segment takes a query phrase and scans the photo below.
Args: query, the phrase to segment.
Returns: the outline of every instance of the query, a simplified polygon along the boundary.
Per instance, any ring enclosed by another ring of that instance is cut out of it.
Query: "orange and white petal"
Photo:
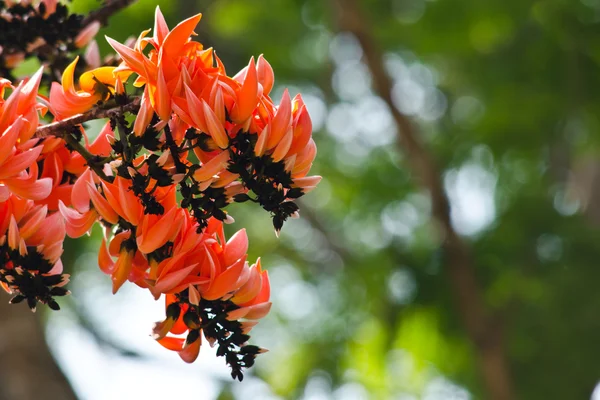
[[[193,176],[196,181],[201,182],[205,181],[211,178],[226,168],[228,164],[230,157],[229,151],[223,151],[206,163],[205,163],[198,169],[194,172]]]
[[[167,241],[172,240],[179,230],[183,222],[183,218],[180,214],[181,209],[174,207],[166,213],[155,223],[146,230],[138,229],[138,234],[136,241],[139,250],[143,253],[148,254],[163,246]],[[147,221],[153,216],[149,215],[145,215],[143,219]]]
[[[134,134],[139,137],[143,135],[146,129],[150,123],[154,114],[148,93],[148,90],[146,89],[142,98],[139,110],[134,123]]]
[[[9,162],[5,162],[4,164],[0,165],[0,179],[7,179],[13,177],[32,165],[37,159],[40,154],[43,148],[38,146],[17,155],[10,157]]]
[[[143,54],[139,53],[125,45],[118,42],[111,38],[106,35],[106,39],[111,47],[118,53],[121,58],[128,68],[132,70],[139,75],[143,76],[145,71],[144,67]]]
[[[245,265],[246,255],[232,265],[226,270],[215,278],[209,289],[201,293],[203,298],[210,300],[216,300],[240,288],[236,285]]]
[[[250,268],[250,276],[248,280],[235,294],[230,300],[236,304],[242,304],[250,301],[256,297],[260,293],[262,286],[262,278],[260,273],[257,268]]]
[[[77,238],[82,236],[88,232],[96,221],[98,216],[95,210],[91,209],[84,213],[80,213],[76,210],[65,206],[63,202],[59,200],[59,210],[65,220],[66,232],[69,237],[73,238]]]
[[[165,274],[156,281],[154,288],[155,291],[162,293],[166,293],[181,282],[184,278],[188,277],[191,272],[196,268],[198,264],[193,264],[184,268]]]
[[[172,110],[171,105],[171,98],[165,78],[163,70],[161,66],[158,71],[158,77],[156,89],[153,96],[151,98],[153,102],[153,106],[156,112],[162,121],[167,121],[170,119]]]
[[[242,318],[250,320],[257,320],[262,318],[266,316],[269,312],[273,303],[270,302],[244,307],[231,311],[227,315],[227,319],[231,321],[238,320]]]
[[[37,172],[34,175],[32,172],[30,176],[23,179],[19,178],[8,179],[4,181],[5,186],[14,194],[20,197],[37,201],[42,200],[48,197],[52,191],[52,179],[48,178],[44,178],[37,180],[35,179]],[[30,169],[33,170],[34,163]],[[36,167],[34,171],[38,171]]]
[[[18,225],[14,217],[15,216],[12,216],[10,222],[8,232],[8,244],[9,248],[13,250],[17,250],[19,247],[20,238]]]
[[[255,145],[254,152],[256,156],[260,157],[264,154],[267,149],[267,147],[266,147],[269,136],[270,129],[270,125],[266,125],[259,135]]]

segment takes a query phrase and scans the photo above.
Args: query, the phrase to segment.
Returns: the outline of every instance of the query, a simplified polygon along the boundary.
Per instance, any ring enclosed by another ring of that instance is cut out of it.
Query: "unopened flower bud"
[[[84,59],[89,67],[93,69],[99,68],[101,65],[101,59],[98,45],[96,41],[92,40],[87,47],[84,55]]]
[[[77,48],[82,48],[88,44],[93,39],[100,29],[101,25],[99,21],[94,21],[82,29],[75,39],[74,43]]]

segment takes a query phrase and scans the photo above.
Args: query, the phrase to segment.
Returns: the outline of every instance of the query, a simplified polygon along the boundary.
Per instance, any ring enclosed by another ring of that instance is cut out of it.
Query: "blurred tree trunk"
[[[0,359],[0,400],[75,400],[76,397],[69,383],[57,365],[51,354],[45,341],[43,329],[38,315],[31,312],[24,304],[14,305],[8,304],[9,297],[5,295],[0,295]]]
[[[399,150],[407,156],[408,164],[416,174],[418,184],[428,192],[432,209],[432,217],[442,241],[441,247],[444,255],[444,267],[450,279],[450,286],[467,335],[472,343],[478,362],[485,389],[487,400],[512,400],[516,398],[504,342],[502,322],[485,303],[483,290],[477,278],[475,260],[468,245],[453,228],[450,216],[450,203],[442,183],[442,169],[438,167],[436,161],[422,142],[416,125],[395,106],[391,94],[392,82],[385,69],[382,53],[373,37],[366,17],[357,0],[331,0],[340,30],[353,34],[363,50],[363,60],[370,71],[373,79],[373,89],[387,105],[397,127]]]
[[[573,165],[567,181],[567,201],[578,201],[582,211],[591,225],[596,227],[600,226],[600,161],[596,155],[583,155],[573,161]]]

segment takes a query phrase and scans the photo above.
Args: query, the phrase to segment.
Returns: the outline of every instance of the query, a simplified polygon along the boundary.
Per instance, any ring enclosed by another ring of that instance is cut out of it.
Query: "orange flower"
[[[62,275],[63,268],[60,258],[63,250],[62,245],[65,233],[65,227],[61,216],[57,213],[49,214],[46,206],[37,205],[31,200],[24,200],[14,195],[10,195],[6,201],[0,203],[0,284],[6,292],[17,294],[11,302],[18,302],[26,299],[30,308],[34,311],[37,301],[48,304],[54,309],[58,309],[58,305],[52,297],[68,294],[62,287],[68,282],[68,275]]]
[[[169,31],[159,8],[157,7],[154,33],[154,37],[150,39],[145,37],[148,31],[142,33],[133,49],[119,43],[112,39],[107,37],[108,42],[121,57],[123,62],[117,70],[133,72],[139,75],[135,85],[146,85],[147,89],[144,96],[162,120],[169,120],[172,112],[171,102],[174,94],[180,94],[182,89],[179,81],[181,68],[185,68],[189,76],[193,76],[196,69],[213,69],[211,52],[202,51],[202,46],[195,42],[189,42],[189,38],[201,18],[200,13],[178,24],[173,30]],[[189,60],[188,66],[178,65],[180,58],[191,54],[204,56],[199,59]],[[147,56],[142,52],[148,43],[153,47]],[[193,71],[188,71],[189,67]]]
[[[249,331],[270,311],[270,281],[259,260],[252,265],[247,261],[248,238],[243,228],[226,241],[223,224],[234,222],[224,209],[231,202],[252,200],[270,213],[277,234],[288,217],[298,217],[298,206],[292,201],[315,188],[322,177],[308,175],[316,154],[311,120],[301,95],[292,98],[286,89],[278,104],[269,97],[275,80],[272,68],[261,54],[231,78],[214,51],[191,39],[202,15],[198,14],[169,29],[158,7],[152,36],[145,30],[131,46],[106,38],[122,60],[119,67],[99,67],[82,74],[75,85],[76,58],[63,72],[61,84],[53,83],[48,101],[37,94],[41,71],[17,86],[4,102],[4,90],[12,84],[0,78],[0,235],[0,283],[6,290],[21,290],[14,301],[45,302],[56,309],[52,296],[67,293],[60,290],[62,283],[60,257],[64,235],[78,237],[88,233],[99,220],[105,231],[97,258],[100,269],[111,277],[113,294],[127,281],[147,289],[156,298],[166,295],[166,319],[154,325],[153,336],[163,346],[178,353],[185,362],[192,362],[198,357],[203,335],[211,346],[218,344],[217,356],[225,356],[235,378],[242,380],[242,369],[252,366],[255,356],[265,350],[247,344]],[[58,137],[34,138],[41,112],[49,108],[57,121],[85,112],[110,100],[121,106],[132,99],[124,95],[129,74],[135,74],[134,86],[142,89],[140,107],[132,127],[128,126],[124,107],[111,109],[111,123],[107,123],[91,145],[82,126],[79,132],[68,131],[71,147]],[[79,48],[90,41],[98,27],[91,25],[75,39]],[[26,293],[28,280],[43,276],[46,280],[39,292]],[[100,64],[94,41],[88,50],[93,64]],[[83,135],[85,152],[70,140]],[[119,127],[119,141],[115,139],[111,125]],[[33,261],[45,260],[37,270]],[[199,161],[189,157],[190,149]],[[83,154],[71,151],[76,146]]]
[[[50,92],[50,99],[51,111],[57,119],[63,119],[87,111],[100,101],[106,99],[109,94],[114,92],[114,88],[116,79],[114,75],[115,67],[102,67],[86,72],[80,76],[79,81],[80,90],[76,90],[75,86],[74,77],[75,68],[79,58],[77,56],[74,61],[68,65],[63,73],[61,85],[53,81]],[[121,74],[121,79],[126,79],[128,74]]]
[[[197,284],[184,278],[184,274],[178,277],[186,282],[166,297],[166,319],[155,325],[153,336],[163,347],[176,352],[185,362],[192,362],[197,358],[201,342],[202,332],[207,337],[210,343],[221,342],[219,352],[231,351],[234,356],[228,361],[232,367],[232,374],[237,376],[237,369],[240,365],[247,366],[251,365],[250,359],[263,350],[250,345],[244,350],[245,337],[259,319],[264,317],[270,310],[270,286],[267,272],[261,269],[260,260],[250,268],[246,262],[248,241],[245,230],[239,231],[225,243],[222,223],[212,219],[205,233],[202,237],[191,230],[183,230],[178,239],[183,241],[174,245],[174,251],[188,249],[190,258],[200,261],[199,265],[189,269],[186,266],[185,257],[177,256],[180,266],[164,264],[158,269],[177,268],[188,275],[197,275],[204,279]],[[208,306],[216,314],[218,309],[227,314],[227,321],[220,321],[220,329],[210,323],[212,316],[203,310]],[[240,349],[231,348],[220,341],[229,336],[233,343],[237,343]],[[200,241],[195,245],[190,246],[189,236],[196,236]],[[175,335],[186,333],[187,339],[168,336],[169,332]],[[225,330],[230,333],[220,334],[219,329]]]
[[[38,139],[31,139],[39,122],[38,111],[44,107],[37,102],[37,90],[41,79],[42,69],[40,69],[26,82],[21,82],[6,100],[1,99],[5,88],[11,84],[2,83],[0,91],[0,201],[6,201],[11,192],[27,199],[42,200],[50,194],[52,183],[51,179],[38,179],[38,170],[36,162],[42,151],[42,146],[36,146]]]

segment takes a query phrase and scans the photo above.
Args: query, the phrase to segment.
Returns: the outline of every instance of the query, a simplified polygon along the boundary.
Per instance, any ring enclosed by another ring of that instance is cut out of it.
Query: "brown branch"
[[[35,137],[42,138],[49,136],[61,137],[62,138],[69,134],[73,128],[85,122],[98,119],[116,117],[122,115],[127,112],[136,113],[139,109],[141,99],[137,97],[129,103],[123,106],[118,106],[106,109],[98,107],[94,107],[88,112],[70,117],[60,121],[41,126],[36,130]]]
[[[95,21],[99,22],[104,26],[106,26],[108,22],[108,18],[116,13],[122,9],[127,7],[132,4],[138,0],[107,0],[102,7],[93,11],[88,14],[82,22],[82,26],[84,27]]]
[[[474,261],[469,248],[453,228],[450,217],[450,204],[442,183],[440,171],[432,157],[420,141],[416,126],[394,106],[391,93],[392,82],[384,67],[381,54],[365,22],[365,14],[359,7],[356,0],[332,0],[334,6],[340,29],[351,33],[356,37],[362,48],[365,61],[372,75],[375,92],[386,102],[396,124],[400,148],[407,155],[410,165],[419,178],[420,185],[429,192],[432,206],[432,215],[442,239],[446,270],[450,277],[452,290],[467,333],[477,351],[483,377],[488,394],[488,398],[496,400],[507,400],[515,398],[505,353],[502,333],[498,323],[491,318],[485,305],[481,289],[476,277]]]
[[[107,109],[96,107],[85,113],[76,115],[63,120],[46,125],[41,126],[36,130],[35,137],[42,138],[50,136],[60,137],[69,145],[71,149],[79,153],[85,159],[88,166],[102,179],[111,183],[111,179],[103,172],[103,167],[107,160],[92,154],[82,145],[78,141],[71,133],[75,127],[87,121],[122,116],[125,112],[130,112],[134,113],[138,111],[141,101],[139,97],[136,97],[128,104]]]

